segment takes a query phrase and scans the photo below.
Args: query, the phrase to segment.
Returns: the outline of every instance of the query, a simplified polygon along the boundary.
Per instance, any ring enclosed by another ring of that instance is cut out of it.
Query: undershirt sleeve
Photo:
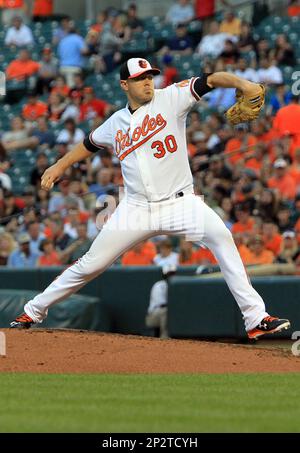
[[[208,86],[207,83],[207,77],[213,73],[206,73],[199,77],[197,78],[194,83],[193,88],[199,97],[201,97],[207,93],[214,89],[214,88]]]

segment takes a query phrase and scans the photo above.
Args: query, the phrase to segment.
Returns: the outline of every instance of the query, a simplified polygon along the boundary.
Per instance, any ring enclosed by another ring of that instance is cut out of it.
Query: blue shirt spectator
[[[35,267],[39,254],[35,253],[36,252],[31,252],[30,247],[30,236],[26,233],[24,233],[19,236],[18,240],[19,248],[15,250],[9,255],[7,265],[9,267],[22,268],[26,268]]]
[[[84,39],[79,35],[75,32],[71,31],[68,35],[61,40],[58,46],[58,55],[60,62],[60,66],[70,66],[82,68],[84,65],[84,59],[83,54],[86,47]]]

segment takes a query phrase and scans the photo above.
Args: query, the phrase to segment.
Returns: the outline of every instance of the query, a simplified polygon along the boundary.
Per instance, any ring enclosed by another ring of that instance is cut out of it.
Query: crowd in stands
[[[40,177],[51,162],[50,157],[60,158],[85,137],[84,123],[91,131],[120,107],[98,97],[93,87],[86,84],[86,76],[90,73],[110,77],[126,57],[122,47],[146,28],[135,3],[130,4],[126,12],[111,8],[100,12],[83,37],[71,17],[62,17],[52,34],[51,42],[45,44],[39,59],[32,58],[34,39],[32,24],[53,19],[53,1],[35,1],[31,18],[22,0],[0,0],[5,31],[4,45],[14,53],[14,58],[5,67],[8,89],[4,102],[13,105],[20,101],[9,89],[9,82],[27,83],[19,111],[11,119],[9,130],[0,129],[0,265],[18,267],[70,265],[87,251],[98,232],[99,200],[108,195],[118,200],[120,188],[123,184],[119,161],[109,148],[103,149],[92,158],[69,169],[49,194],[40,188]],[[221,18],[215,15],[215,1],[177,0],[161,20],[172,25],[174,32],[146,57],[160,66],[163,72],[155,78],[156,89],[180,81],[180,69],[175,65],[178,58],[191,56],[199,58],[199,70],[194,75],[226,70],[257,83],[263,83],[267,89],[266,105],[263,114],[255,121],[232,128],[225,122],[224,111],[235,102],[235,90],[218,88],[205,95],[189,115],[186,129],[189,157],[196,191],[221,217],[231,231],[245,265],[280,263],[300,263],[300,112],[299,95],[291,90],[292,82],[285,83],[283,71],[286,66],[295,67],[298,62],[294,46],[289,41],[288,34],[280,33],[272,43],[265,37],[258,38],[252,24],[242,19],[230,7],[230,1],[225,1]],[[197,265],[214,266],[218,263],[210,250],[180,238],[161,236],[144,242],[125,253],[116,263],[124,265]],[[16,164],[15,153],[24,154],[26,149],[33,153],[34,161],[23,193],[16,193],[9,174]],[[287,17],[300,17],[300,1],[291,1],[286,11]],[[192,22],[200,24],[200,34],[191,34],[189,26]]]

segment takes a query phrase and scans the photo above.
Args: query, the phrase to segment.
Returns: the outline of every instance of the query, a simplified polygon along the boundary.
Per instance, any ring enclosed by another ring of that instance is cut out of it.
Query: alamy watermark
[[[300,331],[294,331],[291,338],[293,340],[297,340],[292,345],[291,350],[293,355],[296,356],[300,356]]]
[[[6,356],[6,337],[4,332],[0,332],[0,356]]]
[[[0,96],[5,96],[6,94],[6,76],[4,72],[0,71]]]
[[[300,71],[297,71],[293,72],[291,77],[294,82],[293,83],[291,89],[293,95],[298,96],[300,93]]]

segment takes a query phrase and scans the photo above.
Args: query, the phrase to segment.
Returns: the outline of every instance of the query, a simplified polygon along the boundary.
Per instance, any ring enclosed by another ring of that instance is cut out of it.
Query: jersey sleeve
[[[210,74],[204,74],[200,77],[195,77],[188,79],[182,81],[174,84],[167,88],[168,94],[176,112],[177,112],[178,116],[182,116],[186,115],[196,102],[198,102],[204,94],[208,93],[212,88],[207,85],[207,78]]]
[[[107,146],[113,146],[112,134],[112,130],[110,118],[104,122],[104,123],[94,130],[85,136],[83,143],[86,148],[91,152],[97,152],[101,149]]]

